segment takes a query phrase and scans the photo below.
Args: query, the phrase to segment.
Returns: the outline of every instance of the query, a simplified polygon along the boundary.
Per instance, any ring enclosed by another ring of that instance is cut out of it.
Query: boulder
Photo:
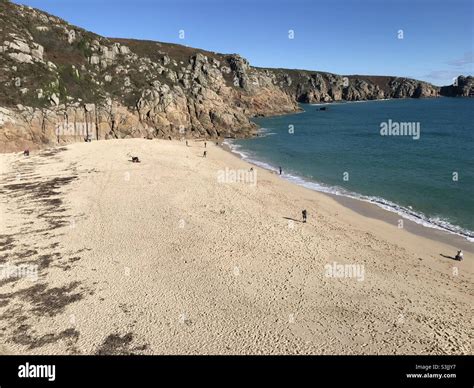
[[[19,53],[8,53],[8,56],[17,62],[22,63],[33,63],[33,58],[31,55],[21,52]]]
[[[72,44],[76,39],[76,34],[75,30],[70,30],[66,32],[67,34],[67,39],[69,44]]]
[[[31,54],[33,58],[38,60],[41,61],[43,60],[44,49],[43,46],[40,45],[35,43],[34,46],[35,47],[31,50]]]
[[[120,46],[120,52],[123,56],[124,55],[130,54],[130,50],[129,47],[125,46]]]
[[[90,112],[94,110],[95,108],[95,104],[90,103],[86,103],[85,105],[84,103],[84,108],[86,112]]]
[[[15,40],[12,42],[5,42],[5,45],[11,49],[12,50],[14,50],[19,51],[24,53],[29,54],[31,50],[29,46],[25,41],[19,40]]]
[[[93,54],[89,59],[89,63],[92,65],[98,65],[100,62],[100,58],[98,54]]]
[[[54,93],[49,97],[51,98],[49,98],[52,105],[58,106],[60,102],[60,100],[58,96]]]

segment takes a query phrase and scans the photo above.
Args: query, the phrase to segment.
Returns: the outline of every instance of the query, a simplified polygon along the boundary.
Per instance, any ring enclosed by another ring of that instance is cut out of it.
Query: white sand
[[[225,169],[249,171],[250,165],[208,142],[208,158],[202,158],[203,143],[194,141],[189,148],[183,142],[134,139],[75,144],[51,156],[0,155],[1,188],[0,205],[2,210],[0,263],[41,265],[37,282],[25,278],[0,280],[0,351],[5,353],[56,354],[130,353],[151,354],[471,354],[473,257],[469,252],[462,263],[439,255],[453,255],[457,248],[415,235],[386,222],[361,216],[327,196],[294,185],[265,170],[257,168],[257,183],[219,183],[218,172]],[[325,265],[334,263],[363,265],[364,279],[326,277]],[[57,194],[45,191],[51,184],[40,186],[11,186],[77,175],[70,183],[57,183]],[[299,223],[302,208],[308,209],[308,224]],[[141,157],[138,165],[128,161],[127,153]],[[23,176],[16,182],[18,171]]]

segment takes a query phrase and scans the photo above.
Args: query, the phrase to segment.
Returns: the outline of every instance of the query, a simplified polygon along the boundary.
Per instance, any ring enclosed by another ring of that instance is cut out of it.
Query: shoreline
[[[445,243],[457,248],[474,254],[474,243],[470,241],[466,237],[454,232],[440,229],[421,224],[400,215],[393,210],[389,210],[381,207],[374,203],[345,195],[339,195],[322,191],[315,190],[282,177],[285,180],[297,186],[304,187],[305,189],[325,195],[335,200],[342,205],[366,217],[383,221],[388,224],[396,226],[401,216],[404,224],[404,229],[413,234],[418,236],[427,238],[431,240]],[[264,169],[275,174],[275,171],[269,168],[265,168],[261,163],[254,163],[252,159],[247,159],[238,152],[234,151],[231,146],[224,141],[221,144],[222,149],[243,161]]]

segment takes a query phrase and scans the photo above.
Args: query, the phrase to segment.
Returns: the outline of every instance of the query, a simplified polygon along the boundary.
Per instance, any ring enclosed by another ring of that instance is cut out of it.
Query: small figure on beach
[[[251,167],[249,171],[252,172],[253,172],[253,167]]]
[[[216,142],[216,146],[219,146],[219,142],[217,140]]]
[[[186,146],[188,146],[188,140],[186,140]]]
[[[463,254],[462,250],[459,250],[456,255],[455,258],[456,260],[461,261],[463,260]]]
[[[203,157],[206,158],[207,154],[207,151],[204,151],[203,153]]]
[[[140,161],[138,157],[134,156],[132,156],[131,158],[132,163],[140,163]]]
[[[207,146],[207,142],[205,140],[204,142],[204,148],[208,147]]]
[[[24,156],[29,156],[30,152],[29,149],[25,149],[24,152]]]
[[[303,211],[302,209],[302,213],[303,223],[306,223],[307,217],[307,212],[305,208]]]
[[[280,165],[279,170],[279,175],[282,175],[282,168]]]

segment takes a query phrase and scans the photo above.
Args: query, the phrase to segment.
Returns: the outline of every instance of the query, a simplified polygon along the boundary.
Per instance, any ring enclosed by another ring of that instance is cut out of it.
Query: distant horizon
[[[247,59],[253,67],[263,68],[303,70],[344,75],[382,76],[408,78],[424,81],[439,87],[452,84],[454,78],[460,76],[472,76],[473,52],[472,24],[469,15],[472,5],[468,0],[454,0],[449,6],[439,1],[418,0],[409,4],[405,1],[387,1],[377,15],[378,4],[372,0],[357,4],[353,0],[337,1],[329,7],[329,13],[339,9],[338,15],[354,28],[354,35],[336,30],[324,35],[322,41],[319,30],[311,31],[314,26],[306,15],[311,11],[327,13],[324,3],[315,8],[305,0],[296,1],[289,9],[286,1],[259,1],[254,4],[244,0],[237,4],[256,8],[255,12],[242,19],[236,25],[237,32],[232,32],[232,26],[221,26],[226,11],[231,11],[232,7],[218,0],[208,0],[197,4],[183,0],[172,3],[160,1],[158,5],[148,0],[138,0],[131,5],[124,1],[96,3],[90,0],[78,2],[58,3],[48,0],[22,0],[14,3],[33,7],[61,18],[71,24],[110,39],[146,40],[168,44],[176,44],[202,50],[224,54],[236,53]],[[451,18],[454,9],[456,14],[451,25],[444,27],[444,33],[429,30],[435,25],[431,21],[426,6],[431,13],[444,15],[445,20]],[[254,20],[260,6],[273,6],[265,11],[275,16],[266,18],[264,23]],[[395,12],[400,20],[399,27],[390,19],[393,28],[387,27],[384,19],[391,16],[390,12]],[[375,28],[369,29],[358,16],[366,16],[376,15],[371,21],[376,24]],[[154,19],[147,24],[146,18],[161,17],[158,28]],[[93,4],[95,12],[91,17],[87,4]],[[279,24],[282,15],[287,17],[290,22]],[[293,8],[309,8],[295,14]],[[206,15],[200,15],[195,8],[202,8]],[[408,5],[410,13],[406,16],[404,7]],[[124,14],[129,18],[128,23],[123,23]],[[433,57],[433,49],[442,54]],[[351,47],[345,51],[336,49],[342,47]],[[316,60],[321,65],[313,65]],[[139,17],[146,20],[140,23]]]

